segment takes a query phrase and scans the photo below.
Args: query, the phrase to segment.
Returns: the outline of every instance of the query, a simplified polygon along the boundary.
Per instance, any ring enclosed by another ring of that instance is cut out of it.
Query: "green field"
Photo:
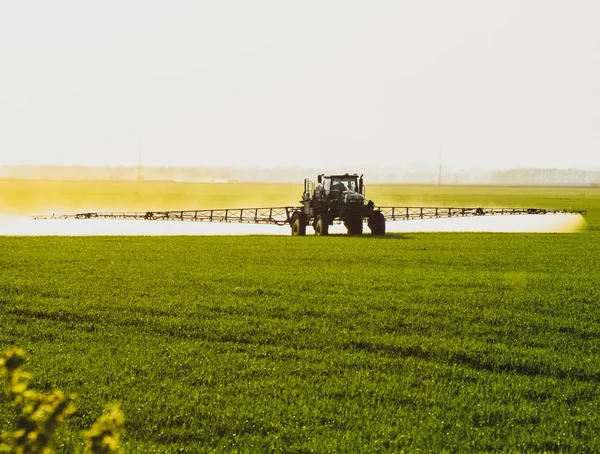
[[[383,238],[338,236],[308,237],[0,237],[0,348],[14,344],[27,350],[35,387],[45,390],[57,388],[79,395],[71,426],[79,431],[89,426],[109,401],[119,401],[127,417],[126,452],[282,451],[287,452],[443,452],[504,451],[600,452],[600,188],[509,188],[405,186],[371,186],[366,191],[379,204],[519,206],[588,209],[589,230],[576,234],[392,234]],[[51,183],[2,182],[0,213],[31,213],[53,209],[175,209],[294,204],[301,185],[206,185],[155,183]],[[7,404],[0,404],[0,427],[6,428],[13,417]]]

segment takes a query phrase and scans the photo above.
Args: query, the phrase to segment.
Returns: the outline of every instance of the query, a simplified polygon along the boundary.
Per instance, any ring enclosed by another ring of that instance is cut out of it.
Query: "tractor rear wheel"
[[[292,217],[291,222],[292,236],[306,236],[306,219],[305,215],[299,212],[295,212]]]
[[[318,215],[316,218],[314,225],[315,235],[320,236],[327,236],[329,227],[328,220],[326,215]]]
[[[385,216],[380,212],[378,211],[373,213],[370,217],[368,221],[368,225],[371,231],[372,235],[381,236],[385,235],[386,231]]]
[[[362,217],[354,217],[347,219],[344,224],[347,229],[347,233],[350,235],[362,235],[363,231],[363,222]]]

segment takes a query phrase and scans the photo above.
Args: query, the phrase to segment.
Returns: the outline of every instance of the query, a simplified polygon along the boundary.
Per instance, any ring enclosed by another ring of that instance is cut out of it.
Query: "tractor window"
[[[342,192],[346,190],[346,188],[343,181],[339,179],[334,179],[333,181],[332,179],[332,184],[331,188],[332,190]]]
[[[341,191],[339,192],[348,191],[346,190],[357,192],[357,184],[355,179],[346,179],[342,178],[338,179],[337,178],[332,181],[331,189]]]
[[[357,192],[357,187],[356,180],[352,179],[351,179],[346,182],[346,186],[348,190],[355,192]]]

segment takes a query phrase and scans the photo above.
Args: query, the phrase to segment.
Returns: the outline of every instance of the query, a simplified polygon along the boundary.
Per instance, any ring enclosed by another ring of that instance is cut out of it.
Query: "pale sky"
[[[600,168],[600,1],[445,1],[145,1],[0,1],[0,164],[137,165],[139,143],[142,139],[145,165],[336,167],[344,171],[361,172],[361,165],[401,166],[415,162],[437,164],[442,143],[445,164],[451,168],[566,167]]]

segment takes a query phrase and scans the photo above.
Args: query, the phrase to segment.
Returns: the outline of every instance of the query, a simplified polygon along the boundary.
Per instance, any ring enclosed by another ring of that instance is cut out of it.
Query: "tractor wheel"
[[[344,223],[347,229],[347,233],[350,235],[362,235],[363,231],[363,222],[362,217],[352,217],[354,218],[347,219],[345,223]]]
[[[299,212],[295,212],[292,217],[291,222],[292,236],[306,236],[306,218],[303,214]]]
[[[381,236],[385,235],[386,231],[385,217],[382,213],[378,211],[373,213],[370,217],[368,221],[368,225],[371,231],[372,235]]]
[[[328,234],[328,230],[329,226],[328,222],[327,217],[326,215],[318,215],[316,218],[314,225],[315,235],[320,236],[327,236]]]

